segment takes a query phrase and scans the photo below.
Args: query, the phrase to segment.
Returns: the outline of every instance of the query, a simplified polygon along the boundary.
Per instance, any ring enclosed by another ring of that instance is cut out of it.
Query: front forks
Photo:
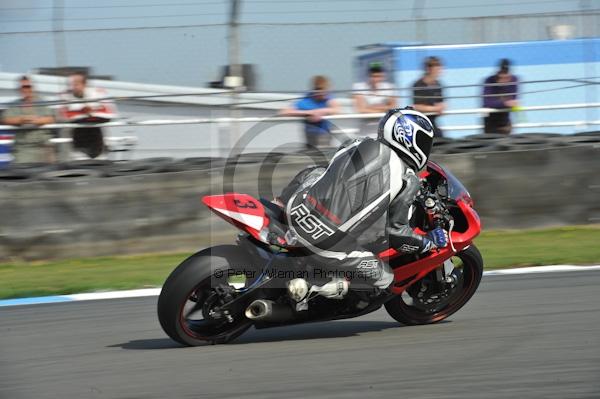
[[[436,269],[436,277],[438,282],[450,283],[454,282],[453,272],[455,267],[453,262],[450,258],[443,262],[443,266]]]

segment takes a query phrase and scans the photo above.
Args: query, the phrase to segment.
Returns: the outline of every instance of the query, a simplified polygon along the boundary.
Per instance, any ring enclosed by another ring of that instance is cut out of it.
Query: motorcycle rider
[[[312,292],[333,299],[341,299],[347,292],[351,283],[353,290],[385,291],[393,282],[393,272],[387,264],[377,258],[365,245],[387,237],[386,244],[404,253],[423,253],[446,246],[448,241],[448,233],[439,227],[422,236],[415,233],[408,224],[413,210],[412,204],[420,188],[420,181],[416,173],[426,165],[431,150],[434,132],[431,122],[425,115],[408,107],[403,109],[392,109],[380,120],[377,139],[365,138],[354,140],[340,147],[326,167],[314,167],[301,171],[282,193],[279,199],[285,204],[291,241],[295,240],[311,252],[306,263],[315,270],[315,265],[321,265],[331,272],[331,281],[323,285],[310,287],[304,279],[295,279],[288,282],[288,293],[298,303],[307,301]]]

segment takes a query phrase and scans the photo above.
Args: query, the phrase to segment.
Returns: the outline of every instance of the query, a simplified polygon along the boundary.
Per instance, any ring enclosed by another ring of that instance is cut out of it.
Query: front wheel
[[[472,245],[466,249],[456,254],[451,260],[454,265],[454,269],[451,274],[452,282],[448,283],[437,281],[434,271],[412,285],[399,295],[385,304],[386,311],[396,320],[406,325],[418,325],[435,323],[445,319],[463,307],[476,291],[482,278],[483,268],[483,260],[476,246]]]
[[[235,284],[241,282],[232,280],[226,276],[239,275],[253,267],[250,263],[248,254],[239,247],[231,245],[223,245],[203,250],[191,256],[184,261],[173,271],[164,284],[159,297],[157,309],[159,321],[164,331],[174,340],[184,345],[195,346],[207,343],[223,343],[231,340],[240,335],[250,327],[251,323],[246,319],[237,315],[221,314],[215,311],[223,301],[223,292],[234,288]]]

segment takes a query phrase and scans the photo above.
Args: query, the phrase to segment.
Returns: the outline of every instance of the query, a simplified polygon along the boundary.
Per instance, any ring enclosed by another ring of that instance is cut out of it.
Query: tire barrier
[[[174,163],[178,166],[184,169],[182,170],[198,170],[209,171],[215,169],[220,169],[224,167],[226,163],[226,159],[222,158],[198,157],[194,157],[190,158],[186,158],[182,160]]]
[[[489,134],[478,134],[472,135],[467,137],[467,140],[478,141],[486,141],[503,140],[509,137],[505,134],[491,133],[487,133]]]
[[[509,137],[515,140],[526,139],[556,139],[566,137],[566,136],[556,133],[533,133],[529,132],[531,133],[525,133],[508,136]]]
[[[228,161],[236,164],[237,165],[244,165],[262,163],[269,163],[276,162],[277,159],[287,154],[279,152],[262,152],[260,153],[251,153],[241,154],[235,157],[228,160]]]
[[[33,176],[26,172],[18,170],[12,169],[5,169],[0,171],[0,182],[4,183],[11,182],[28,182],[33,180]]]
[[[435,148],[435,153],[446,154],[466,153],[481,152],[495,152],[507,150],[507,146],[503,145],[495,140],[457,140],[454,142],[445,144],[441,147]]]
[[[553,133],[530,133],[510,135],[498,134],[478,134],[455,140],[446,138],[438,138],[434,139],[432,152],[438,154],[450,154],[476,152],[521,151],[535,149],[547,149],[559,147],[583,145],[596,145],[600,144],[600,132],[585,132],[567,136]]]
[[[15,164],[8,168],[0,169],[0,181],[5,182],[13,182],[17,183],[21,182],[30,182],[35,180],[43,173],[53,171],[58,169],[58,165],[51,165],[39,163],[23,163],[21,164]]]
[[[108,176],[108,172],[113,166],[114,162],[108,160],[89,159],[85,160],[78,160],[66,162],[57,165],[56,169],[63,170],[70,170],[74,169],[79,170],[92,170],[101,172],[100,177],[104,177]]]
[[[59,165],[52,164],[38,163],[21,163],[19,164],[15,164],[6,170],[13,170],[11,171],[22,172],[34,176],[41,173],[55,170],[59,169]]]
[[[577,145],[596,145],[596,146],[600,145],[600,134],[592,135],[587,134],[589,135],[583,135],[574,137],[565,142]]]
[[[202,195],[222,193],[224,189],[223,177],[227,159],[198,157],[179,160],[168,158],[152,158],[138,161],[116,162],[99,160],[75,161],[57,165],[18,165],[0,172],[0,260],[9,258],[42,259],[167,251],[190,251],[209,243],[234,238],[235,230],[212,215],[200,202]],[[525,228],[600,222],[600,133],[587,133],[566,138],[553,136],[497,137],[475,137],[468,140],[438,140],[432,157],[455,173],[471,192],[485,228]],[[243,154],[230,162],[236,166],[231,190],[268,198],[278,194],[297,172],[305,167],[322,161],[314,153]],[[559,148],[556,143],[568,143]]]
[[[585,136],[600,137],[600,131],[587,131],[585,132],[580,132],[573,135],[573,136],[577,137],[581,136]]]
[[[193,157],[189,158],[184,158],[183,163],[193,169],[196,166],[201,168],[210,167],[216,167],[223,166],[225,162],[224,158],[200,157]]]
[[[59,168],[68,169],[108,169],[115,163],[109,160],[89,159],[85,159],[83,160],[77,160],[65,162],[60,164]]]
[[[88,169],[63,169],[61,170],[48,171],[40,173],[36,177],[40,180],[48,180],[53,181],[58,180],[67,181],[65,180],[74,181],[90,181],[88,180],[104,176],[104,172],[100,170]]]
[[[172,171],[173,159],[166,157],[158,157],[156,158],[149,158],[141,160],[129,161],[114,162],[111,166],[106,169],[106,175],[109,177],[159,173],[164,173]]]
[[[506,141],[502,142],[506,147],[508,151],[520,151],[534,149],[545,149],[570,145],[568,143],[560,140],[556,140],[540,138],[531,138],[524,138],[517,140]]]

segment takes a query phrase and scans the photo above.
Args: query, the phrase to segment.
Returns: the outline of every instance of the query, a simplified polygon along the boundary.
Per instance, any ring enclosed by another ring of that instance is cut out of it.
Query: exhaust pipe
[[[256,321],[282,322],[293,318],[293,312],[291,308],[283,304],[279,304],[269,300],[258,299],[252,302],[247,308],[244,315],[249,319]]]

